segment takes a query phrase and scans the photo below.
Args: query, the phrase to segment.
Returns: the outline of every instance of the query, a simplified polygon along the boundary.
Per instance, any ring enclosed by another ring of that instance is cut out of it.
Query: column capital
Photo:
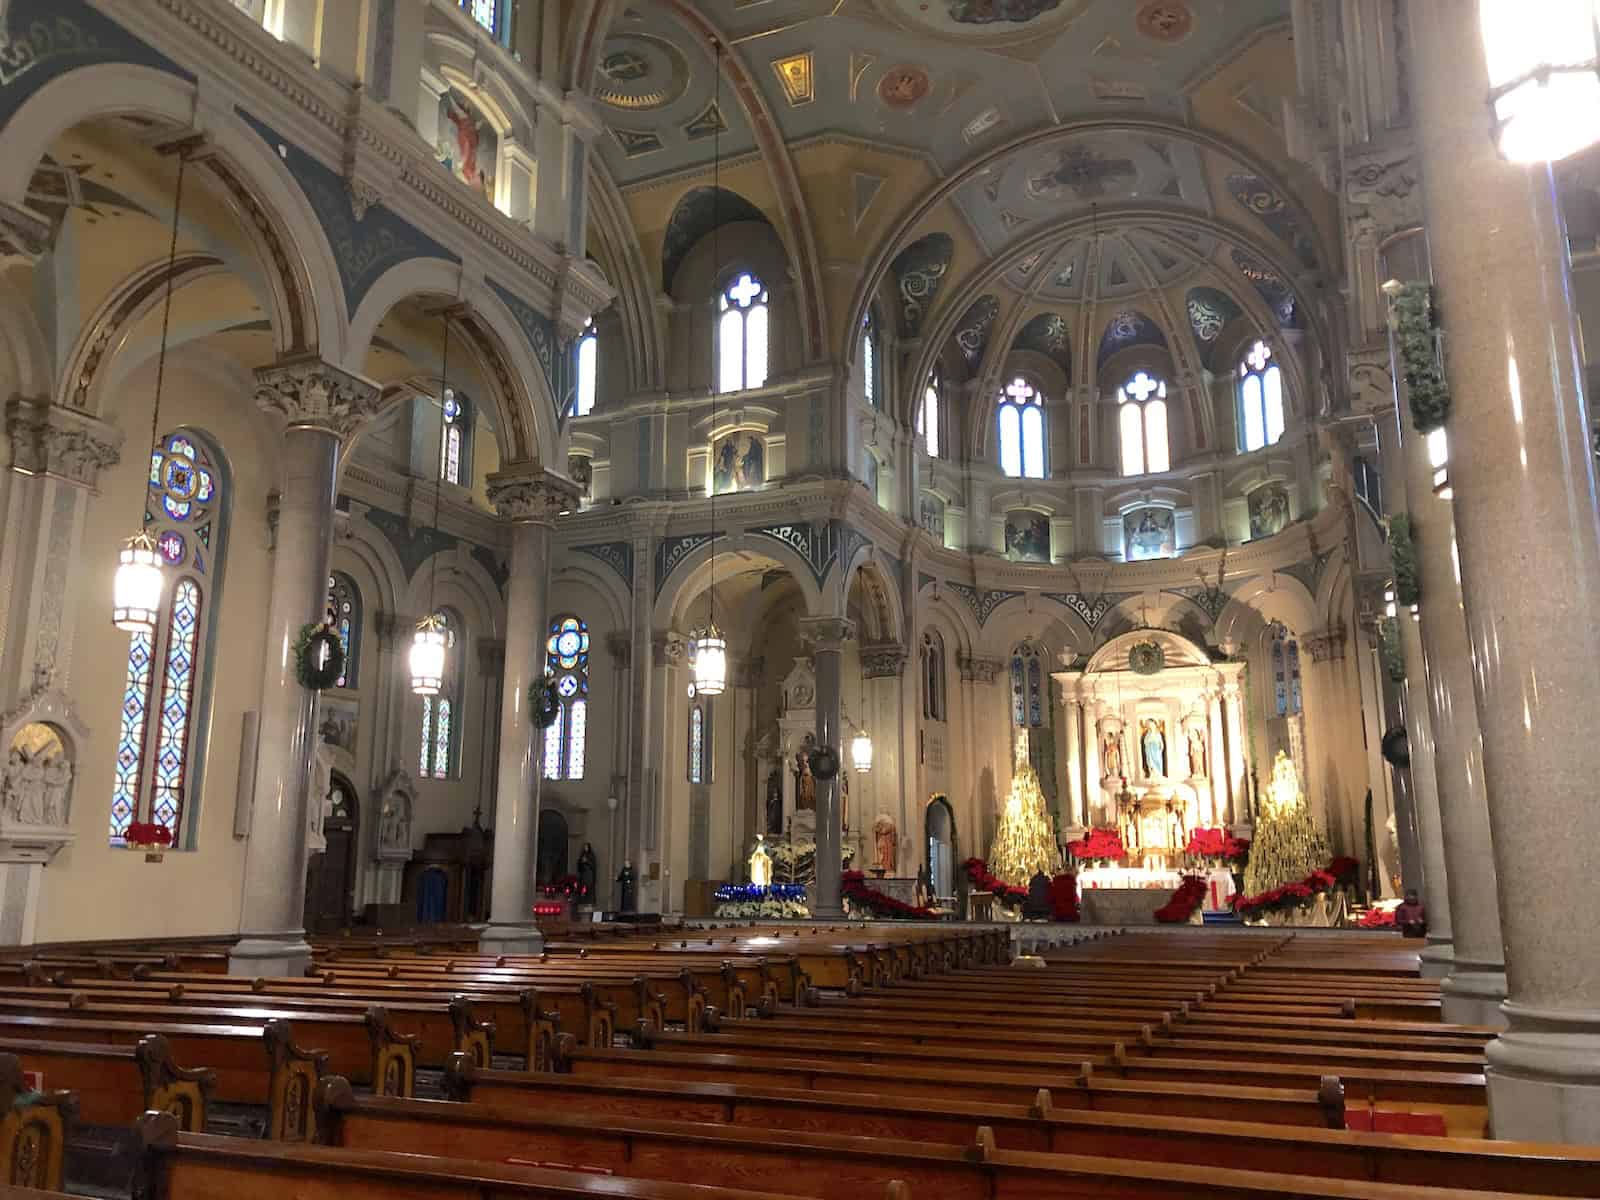
[[[687,641],[683,634],[673,631],[656,631],[652,636],[652,657],[653,665],[659,667],[675,667],[681,665],[685,659],[687,651]]]
[[[41,400],[14,398],[7,402],[5,410],[6,431],[11,447],[11,469],[22,474],[56,478],[93,491],[97,486],[99,472],[119,462],[123,431],[89,414]]]
[[[1348,209],[1348,225],[1352,238],[1367,237],[1376,242],[1396,232],[1422,223],[1421,169],[1409,144],[1397,143],[1360,151],[1347,151],[1344,160],[1343,182]]]
[[[1005,660],[998,658],[962,655],[957,658],[961,679],[966,682],[993,683],[1005,669]]]
[[[735,688],[758,688],[765,678],[765,658],[762,656],[740,657],[734,664],[733,681]]]
[[[895,642],[864,644],[860,651],[863,678],[898,678],[902,673],[908,654],[904,646]]]
[[[377,385],[334,366],[314,354],[281,360],[256,370],[256,401],[263,410],[283,417],[290,427],[313,428],[335,434],[342,440],[348,440],[379,410],[381,394]]]
[[[1346,627],[1340,623],[1300,637],[1301,642],[1305,644],[1311,655],[1312,661],[1318,663],[1343,660],[1345,653],[1345,647],[1348,634]]]
[[[515,523],[552,525],[557,517],[575,508],[581,492],[569,479],[531,464],[518,464],[490,475],[487,480],[487,497],[501,518]]]
[[[632,641],[628,633],[620,631],[613,631],[606,634],[605,639],[605,645],[608,653],[617,665],[625,669],[631,667],[632,651]]]
[[[808,645],[814,653],[820,651],[839,651],[843,642],[856,638],[856,624],[847,618],[822,616],[801,618],[799,625],[802,642]]]

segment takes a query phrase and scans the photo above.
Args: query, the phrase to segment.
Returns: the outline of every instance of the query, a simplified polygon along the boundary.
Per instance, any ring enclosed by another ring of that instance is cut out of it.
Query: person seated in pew
[[[1408,889],[1405,893],[1403,902],[1395,909],[1395,923],[1405,938],[1421,938],[1425,936],[1427,926],[1425,909],[1415,889]]]

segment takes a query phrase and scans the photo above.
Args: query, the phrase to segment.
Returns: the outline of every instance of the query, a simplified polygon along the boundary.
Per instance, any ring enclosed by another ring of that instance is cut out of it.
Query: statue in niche
[[[42,823],[48,825],[61,825],[66,823],[66,799],[71,783],[73,771],[72,765],[63,757],[58,756],[45,763],[43,771],[44,779]]]
[[[1191,775],[1197,777],[1207,777],[1205,730],[1197,725],[1187,729],[1188,751]]]
[[[839,783],[841,810],[841,824],[843,832],[848,834],[850,827],[850,805],[848,773],[841,771],[837,778]]]
[[[767,780],[765,806],[765,827],[768,834],[776,835],[781,833],[783,825],[783,801],[781,771],[775,767],[770,773]]]
[[[816,807],[816,781],[810,767],[808,747],[803,747],[796,755],[796,811],[814,811]]]
[[[578,857],[575,872],[579,886],[579,899],[594,901],[597,880],[597,859],[591,843],[586,842]]]
[[[1103,736],[1102,751],[1102,761],[1104,765],[1104,774],[1105,778],[1122,777],[1122,753],[1119,738],[1116,732],[1107,730]]]
[[[884,874],[893,874],[896,865],[898,838],[895,822],[888,814],[880,813],[874,822],[872,828],[874,840],[874,869]]]
[[[1144,720],[1141,724],[1141,744],[1144,778],[1164,777],[1166,773],[1165,764],[1166,746],[1160,723],[1153,718]]]

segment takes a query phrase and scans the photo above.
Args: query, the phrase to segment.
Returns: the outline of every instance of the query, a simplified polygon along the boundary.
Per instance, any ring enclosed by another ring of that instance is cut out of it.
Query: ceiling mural
[[[958,324],[954,337],[970,372],[975,372],[982,361],[999,309],[999,302],[994,295],[983,295],[970,305]]]
[[[953,252],[953,242],[948,234],[936,232],[927,235],[903,249],[890,266],[896,282],[899,329],[902,337],[916,337],[946,275]]]
[[[1017,336],[1013,344],[1013,349],[1034,351],[1049,357],[1071,379],[1071,344],[1072,332],[1068,320],[1057,312],[1039,313],[1027,322]]]
[[[1254,216],[1275,236],[1291,248],[1299,262],[1307,268],[1314,268],[1318,263],[1313,241],[1303,228],[1284,198],[1258,175],[1248,172],[1235,172],[1227,175],[1226,184],[1235,201]]]
[[[662,289],[670,294],[677,271],[693,246],[714,229],[728,223],[750,221],[770,223],[763,212],[743,197],[727,189],[711,187],[699,187],[689,191],[680,199],[668,223],[662,247]]]
[[[1150,318],[1142,312],[1130,309],[1117,312],[1109,321],[1100,341],[1097,356],[1097,366],[1102,366],[1115,354],[1136,345],[1150,345],[1166,348],[1167,341],[1162,329]]]
[[[1244,251],[1235,248],[1229,252],[1234,265],[1258,293],[1274,315],[1281,328],[1302,328],[1301,315],[1292,289],[1272,267]]]
[[[687,89],[689,80],[688,63],[684,53],[666,39],[642,33],[631,33],[608,38],[599,64],[594,95],[599,103],[624,111],[643,111],[664,108],[678,100]]]
[[[1240,306],[1226,293],[1211,287],[1198,287],[1190,289],[1186,297],[1186,308],[1192,332],[1198,348],[1204,353],[1214,343],[1228,323],[1243,315]]]

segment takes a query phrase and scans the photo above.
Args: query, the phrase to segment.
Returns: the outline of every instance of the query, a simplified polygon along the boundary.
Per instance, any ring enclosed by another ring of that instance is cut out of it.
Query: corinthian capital
[[[376,385],[331,365],[313,355],[279,361],[256,371],[256,401],[264,410],[284,417],[290,426],[323,429],[347,440],[356,434],[364,423],[376,414],[380,405],[380,391]]]
[[[857,630],[854,622],[846,618],[824,616],[802,618],[799,623],[802,641],[814,652],[839,650],[843,642],[855,639]]]
[[[577,507],[580,492],[570,480],[532,464],[517,464],[488,476],[486,489],[488,498],[500,517],[513,522],[550,525],[560,515]]]
[[[906,649],[898,643],[863,644],[860,653],[863,678],[883,678],[900,677],[907,657]]]
[[[23,474],[57,478],[93,490],[101,470],[118,462],[123,431],[83,412],[38,400],[15,398],[6,403],[6,429],[11,447],[11,468]]]

